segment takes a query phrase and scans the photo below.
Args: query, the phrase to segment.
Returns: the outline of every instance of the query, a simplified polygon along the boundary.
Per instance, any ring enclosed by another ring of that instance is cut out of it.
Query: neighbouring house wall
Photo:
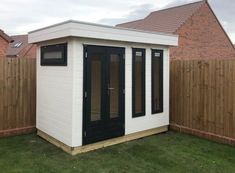
[[[58,41],[47,42],[39,45],[37,51],[37,119],[36,128],[46,133],[67,145],[72,147],[72,132],[73,96],[73,90],[74,76],[73,78],[74,70],[74,60],[75,58],[73,54],[73,40],[71,39],[56,40]],[[68,66],[40,66],[40,46],[45,45],[55,44],[68,42]],[[82,114],[79,115],[82,116]]]
[[[30,44],[26,46],[20,53],[18,57],[29,58],[36,58],[36,54],[37,46],[33,44]]]
[[[207,3],[205,3],[192,17],[187,20],[185,24],[180,27],[176,33],[179,34],[179,46],[170,48],[171,52],[170,56],[172,59],[213,59],[220,58],[228,59],[235,58],[235,50],[229,39],[220,25]]]
[[[74,70],[73,96],[74,102],[73,101],[72,136],[72,147],[82,146],[82,139],[83,105],[83,44],[94,45],[98,45],[120,47],[124,47],[126,55],[125,58],[125,135],[141,131],[159,127],[169,125],[169,55],[168,48],[154,45],[150,45],[130,43],[110,41],[104,41],[91,39],[87,39],[77,38],[75,41],[73,53],[75,58],[74,59]],[[146,48],[146,115],[142,117],[132,118],[132,48]],[[163,49],[164,51],[164,112],[162,113],[152,115],[151,110],[151,48],[156,49]]]
[[[1,37],[0,38],[0,58],[3,57],[7,56],[6,55],[6,52],[8,44],[8,42],[4,39]]]

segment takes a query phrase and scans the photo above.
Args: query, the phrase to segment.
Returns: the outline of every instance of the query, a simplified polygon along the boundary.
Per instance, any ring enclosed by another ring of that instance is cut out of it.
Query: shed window
[[[67,64],[67,43],[63,43],[63,44],[50,45],[46,46],[42,46],[41,49],[41,65],[44,66],[66,66]]]
[[[163,50],[152,50],[152,114],[156,113],[160,113],[163,112]]]
[[[132,105],[133,115],[131,116],[135,117],[144,116],[145,114],[145,49],[141,49],[133,48],[133,57],[132,76]]]

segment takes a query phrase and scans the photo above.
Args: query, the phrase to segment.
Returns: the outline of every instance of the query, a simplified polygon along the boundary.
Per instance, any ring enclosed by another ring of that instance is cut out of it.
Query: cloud
[[[128,14],[119,18],[105,18],[99,21],[100,22],[106,24],[110,24],[115,25],[117,24],[135,20],[141,19],[147,16],[150,12],[155,11],[161,9],[168,8],[180,5],[195,2],[199,0],[169,0],[160,8],[158,8],[152,4],[144,4],[134,8],[132,9],[135,9]],[[235,18],[234,20],[235,12],[235,5],[234,0],[228,0],[224,1],[218,0],[209,0],[209,2],[212,8],[223,27],[229,36],[233,43],[235,43]]]
[[[235,18],[234,20],[235,14],[235,4],[234,0],[223,0],[225,1],[217,0],[209,0],[209,4],[211,5],[212,9],[220,22],[225,30],[229,36],[233,43],[235,43]],[[172,3],[167,6],[169,7],[179,5],[187,3],[194,2],[194,0],[177,0],[179,1],[172,2]]]
[[[150,13],[153,11],[159,10],[163,8],[166,8],[175,6],[188,3],[194,1],[192,0],[165,0],[165,2],[162,1],[161,3],[147,3],[136,6],[131,7],[132,10],[126,15],[121,17],[114,18],[110,18],[110,17],[99,20],[99,23],[115,25],[121,23],[141,19],[145,17]]]
[[[223,0],[225,1],[217,0],[209,0],[210,5],[211,3],[212,8],[214,11],[219,20],[223,26],[225,30],[228,34],[233,42],[234,44],[235,42],[235,9],[235,4],[234,0]]]
[[[119,23],[122,23],[135,20],[140,19],[141,19],[146,16],[151,12],[153,11],[153,5],[151,4],[145,4],[132,8],[135,9],[128,14],[119,18],[104,18],[98,21],[100,22],[98,23],[113,25],[115,25]]]
[[[35,29],[50,25],[67,20],[71,19],[90,22],[101,23],[111,25],[143,18],[153,11],[169,7],[192,2],[197,0],[123,0],[114,1],[106,0],[58,0],[54,1],[40,0],[1,0],[0,11],[0,28],[10,35],[15,34],[23,34]],[[219,0],[208,0],[220,21],[235,43],[235,24],[234,20],[235,12],[235,5],[234,0],[227,0],[223,1]]]
[[[157,2],[153,0],[144,0],[146,1],[141,1],[145,3],[139,3],[132,5],[129,6],[129,9],[125,10],[128,12],[124,14],[124,15],[120,13],[114,17],[115,18],[109,16],[101,19],[97,22],[99,23],[111,25],[115,25],[117,24],[135,20],[141,19],[147,16],[150,12],[158,10],[164,7],[171,2],[175,0],[160,0],[156,1],[159,3],[155,3]],[[124,5],[122,8],[126,6],[126,4],[122,4]],[[126,1],[127,3],[128,1],[128,0]],[[132,0],[129,0],[130,1]]]
[[[178,1],[173,1],[164,7],[167,8],[173,7],[185,4],[195,2],[199,0],[194,1],[196,0],[176,0]]]

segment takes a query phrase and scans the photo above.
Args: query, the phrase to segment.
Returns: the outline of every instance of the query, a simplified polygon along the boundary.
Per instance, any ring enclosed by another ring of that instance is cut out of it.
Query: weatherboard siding
[[[74,77],[73,79],[74,71],[74,58],[72,48],[73,50],[73,43],[71,39],[66,40],[59,40],[60,43],[68,42],[68,66],[40,66],[40,48],[38,48],[37,57],[37,122],[36,124],[37,128],[61,141],[67,145],[71,146],[72,142],[72,132],[73,96],[73,87]],[[48,42],[40,45],[53,44],[55,42]]]
[[[145,116],[142,117],[132,118],[132,63],[132,56],[131,47],[129,47],[129,49],[126,60],[126,94],[125,98],[126,102],[125,123],[125,133],[126,135],[158,127],[164,126],[169,124],[169,57],[168,50],[167,48],[163,48],[164,52],[163,63],[163,70],[164,68],[163,75],[163,93],[163,113],[152,114],[151,99],[151,85],[151,49],[159,49],[159,47],[155,46],[151,47],[145,46],[146,52],[146,73],[145,71],[146,79],[146,93],[145,98],[146,96],[146,102],[145,104],[146,108],[146,112]]]
[[[47,42],[39,45],[46,45],[50,44],[68,42],[68,66],[62,67],[40,66],[40,50],[38,47],[37,64],[37,128],[67,145],[73,147],[82,146],[83,98],[83,44],[124,47],[126,53],[125,62],[125,135],[167,125],[169,125],[169,57],[168,48],[164,46],[151,45],[131,43],[124,43],[112,41],[106,41],[91,39],[74,38],[72,39],[65,39]],[[142,117],[132,118],[132,47],[139,48],[146,48],[146,115]],[[164,112],[158,114],[152,115],[151,110],[151,49],[164,49]]]
[[[76,38],[74,41],[73,51],[74,55],[73,68],[74,75],[73,76],[74,80],[73,87],[73,103],[72,126],[72,147],[82,146],[82,140],[83,104],[83,44],[92,45],[97,45],[119,47],[125,47],[125,135],[150,129],[164,126],[169,124],[169,54],[167,46],[160,46],[143,44],[131,43],[125,43],[113,41],[101,40],[94,39]],[[146,115],[142,117],[132,118],[132,48],[142,48],[146,49]],[[162,113],[152,115],[151,111],[151,49],[163,49],[164,51],[164,112]]]

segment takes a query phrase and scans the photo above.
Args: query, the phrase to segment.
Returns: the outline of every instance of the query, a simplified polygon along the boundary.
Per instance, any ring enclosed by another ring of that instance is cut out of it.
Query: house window
[[[42,46],[41,49],[41,65],[44,66],[66,66],[67,64],[67,43],[63,43],[63,44],[50,45],[46,46]]]
[[[18,42],[14,44],[13,47],[14,48],[19,48],[23,43],[22,42]]]
[[[145,49],[140,49],[134,48],[132,49],[133,57],[132,76],[132,108],[133,112],[132,116],[135,117],[144,116],[145,114]]]
[[[163,112],[163,50],[152,50],[152,114],[156,113],[160,113]]]

